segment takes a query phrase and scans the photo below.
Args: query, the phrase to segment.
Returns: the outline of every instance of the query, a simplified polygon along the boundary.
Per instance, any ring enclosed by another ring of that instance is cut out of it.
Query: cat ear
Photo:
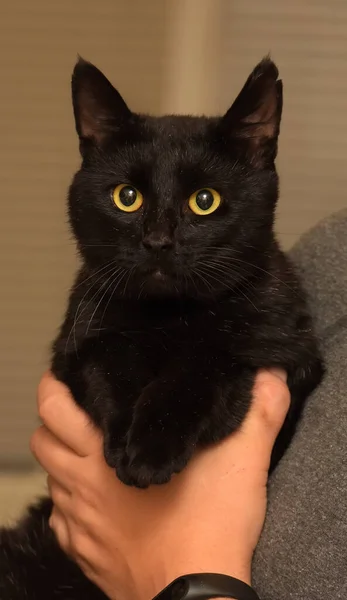
[[[254,166],[261,167],[275,159],[277,152],[277,141],[279,132],[282,109],[282,81],[278,79],[278,69],[268,56],[262,60],[255,68],[247,80],[243,88],[231,107],[222,119],[221,126],[223,131],[232,141],[240,140],[243,148]]]
[[[121,96],[99,69],[90,63],[80,58],[79,59],[72,74],[72,95],[76,129],[82,143],[88,141],[99,145],[106,138],[110,135],[120,130],[130,119],[132,114]]]

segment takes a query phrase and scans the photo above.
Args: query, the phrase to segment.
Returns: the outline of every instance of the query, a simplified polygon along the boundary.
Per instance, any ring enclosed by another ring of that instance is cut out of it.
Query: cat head
[[[274,210],[278,194],[278,180],[274,164],[282,109],[282,86],[276,65],[267,57],[251,73],[239,95],[223,117],[166,116],[154,117],[133,113],[118,92],[96,67],[81,59],[76,64],[72,79],[72,94],[76,127],[80,142],[82,164],[71,185],[69,196],[69,216],[82,258],[89,269],[100,269],[100,285],[109,285],[113,292],[138,296],[159,295],[216,296],[226,290],[236,289],[254,273],[250,265],[265,260],[273,241]]]

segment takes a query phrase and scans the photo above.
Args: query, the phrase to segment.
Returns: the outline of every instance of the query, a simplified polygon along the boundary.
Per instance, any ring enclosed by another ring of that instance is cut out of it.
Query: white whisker
[[[96,298],[105,285],[109,282],[110,278],[121,268],[112,267],[110,270],[105,273],[89,286],[79,303],[75,313],[73,324],[70,330],[65,346],[65,353],[66,353],[70,338],[73,332],[74,338],[74,348],[77,355],[76,327],[80,317],[89,305],[92,300]],[[84,307],[82,308],[83,302],[87,295],[104,276],[108,274],[110,273],[105,282],[98,288],[96,292],[88,301]]]
[[[118,271],[102,295],[100,299],[96,305],[92,314],[89,320],[85,334],[86,336],[88,333],[94,317],[96,313],[104,298],[108,291],[116,281],[118,282],[122,280],[126,272],[123,268],[123,272],[119,273]]]
[[[250,304],[254,307],[257,312],[259,312],[259,310],[249,297],[239,287],[240,286],[235,285],[234,288],[231,287],[227,285],[220,279],[203,270],[201,271],[207,276],[213,279],[221,285],[231,290],[235,289],[239,291]]]

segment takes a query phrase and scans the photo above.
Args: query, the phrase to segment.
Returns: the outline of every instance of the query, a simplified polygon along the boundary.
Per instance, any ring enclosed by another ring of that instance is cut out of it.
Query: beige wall
[[[160,1],[122,0],[61,0],[54,2],[43,0],[12,0],[0,4],[0,70],[1,76],[0,109],[0,196],[1,206],[0,229],[0,269],[1,277],[0,314],[0,464],[29,460],[28,445],[29,433],[35,425],[35,386],[47,362],[49,344],[60,321],[67,292],[75,266],[74,247],[67,234],[65,211],[66,188],[79,160],[71,108],[69,79],[77,53],[99,65],[112,79],[135,109],[160,111],[164,37],[164,19],[165,3]]]
[[[244,80],[245,75],[262,56],[269,52],[277,63],[284,82],[284,107],[278,164],[281,180],[281,197],[278,209],[278,230],[285,246],[291,245],[305,229],[329,213],[347,205],[347,1],[341,0],[225,0],[223,25],[224,55],[226,61],[222,105],[226,95],[233,96]]]
[[[155,112],[173,111],[210,112],[227,108],[255,63],[270,50],[280,67],[285,85],[285,108],[280,150],[279,166],[282,177],[282,191],[278,227],[283,242],[287,247],[312,223],[333,210],[346,205],[347,163],[347,3],[343,0],[292,2],[269,0],[113,0],[61,0],[57,2],[14,0],[2,3],[0,10],[0,71],[1,75],[0,146],[0,196],[1,200],[0,249],[0,464],[29,461],[28,436],[35,423],[35,385],[47,362],[49,343],[61,318],[65,299],[75,265],[74,247],[67,234],[65,215],[66,188],[79,159],[70,104],[69,76],[77,53],[94,62],[108,74],[134,109]]]

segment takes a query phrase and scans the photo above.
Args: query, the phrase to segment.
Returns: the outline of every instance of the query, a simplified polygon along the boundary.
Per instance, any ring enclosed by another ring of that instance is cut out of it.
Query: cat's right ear
[[[99,69],[80,57],[72,74],[72,97],[76,128],[80,141],[81,153],[83,149],[91,144],[100,146],[107,137],[115,134],[125,127],[133,115],[121,96]]]

